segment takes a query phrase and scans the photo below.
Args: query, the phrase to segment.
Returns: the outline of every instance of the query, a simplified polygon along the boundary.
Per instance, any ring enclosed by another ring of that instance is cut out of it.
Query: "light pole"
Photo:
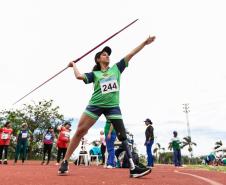
[[[183,110],[184,108],[183,113],[184,111],[186,115],[187,127],[188,136],[191,137],[190,127],[189,122],[188,113],[190,112],[189,108],[189,104],[187,103],[185,104],[183,104]]]
[[[191,141],[191,134],[189,121],[188,114],[190,112],[189,108],[189,104],[188,103],[184,103],[186,104],[183,104],[183,110],[184,108],[183,112],[185,112],[186,116],[187,126],[187,130],[188,136],[190,140],[189,146],[191,150],[190,152],[191,158],[193,155]]]

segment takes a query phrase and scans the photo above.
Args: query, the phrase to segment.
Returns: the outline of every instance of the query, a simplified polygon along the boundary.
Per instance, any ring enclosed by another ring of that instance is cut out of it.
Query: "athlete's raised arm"
[[[68,65],[68,67],[73,67],[74,72],[76,79],[80,80],[84,80],[85,79],[84,75],[80,73],[75,63],[74,62],[70,62]]]
[[[150,37],[150,36],[146,39],[144,40],[146,41],[144,41],[134,49],[128,54],[124,57],[125,62],[128,63],[133,56],[135,55],[147,45],[148,45],[154,41],[155,40],[155,36]]]

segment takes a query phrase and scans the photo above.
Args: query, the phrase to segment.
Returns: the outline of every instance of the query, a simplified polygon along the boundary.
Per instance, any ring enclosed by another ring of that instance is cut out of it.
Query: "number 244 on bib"
[[[105,94],[113,92],[119,91],[118,84],[116,80],[112,80],[110,81],[100,82],[102,94]]]

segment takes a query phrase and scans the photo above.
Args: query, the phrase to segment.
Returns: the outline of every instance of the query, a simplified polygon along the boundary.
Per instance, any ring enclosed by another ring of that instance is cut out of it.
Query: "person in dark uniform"
[[[144,121],[146,125],[147,126],[145,132],[145,139],[146,137],[145,143],[144,145],[146,146],[147,158],[147,167],[150,168],[154,166],[154,164],[152,152],[152,146],[154,142],[154,129],[152,125],[153,124],[151,120],[148,118]]]

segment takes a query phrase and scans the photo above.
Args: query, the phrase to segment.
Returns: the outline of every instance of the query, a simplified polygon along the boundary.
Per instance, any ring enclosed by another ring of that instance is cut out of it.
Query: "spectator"
[[[173,151],[174,158],[173,162],[174,160],[174,164],[177,168],[178,167],[182,166],[181,161],[181,142],[179,138],[178,139],[178,135],[177,131],[175,131],[173,132],[173,136],[174,136],[171,140]]]
[[[11,135],[13,131],[11,127],[11,123],[10,122],[6,122],[3,127],[4,128],[0,128],[0,164],[2,164],[2,162],[7,165],[9,163],[7,162],[8,148],[10,143]],[[4,152],[4,163],[2,160],[3,154],[3,150]]]
[[[115,160],[114,162],[115,156],[114,143],[116,139],[116,133],[113,127],[113,126],[109,120],[108,119],[105,125],[104,132],[105,132],[106,144],[108,154],[107,163],[107,168],[114,168],[115,166]]]
[[[48,157],[46,165],[48,165],[50,161],[51,157],[51,152],[55,136],[54,131],[52,126],[51,125],[45,133],[44,132],[43,141],[43,160],[41,164],[43,165],[45,162],[45,158],[47,152],[48,156]]]
[[[28,139],[32,137],[32,133],[28,128],[28,127],[27,123],[22,123],[21,128],[17,133],[17,142],[15,156],[14,164],[16,164],[19,156],[21,153],[22,164],[23,164],[25,160],[27,155],[28,143]]]
[[[152,146],[154,142],[154,129],[152,125],[153,124],[151,120],[148,118],[144,121],[146,125],[147,126],[145,132],[145,139],[146,137],[145,143],[147,155],[147,168],[150,168],[154,166],[154,164],[152,152]]]
[[[60,132],[59,135],[57,142],[58,153],[57,154],[57,161],[56,165],[59,165],[59,163],[62,156],[62,160],[64,158],[67,150],[68,145],[70,141],[70,131],[71,123],[69,122],[67,122],[63,125],[61,125],[56,129]]]
[[[214,165],[216,160],[216,153],[215,152],[211,152],[210,154],[206,156],[204,160],[205,160],[205,164],[210,165]]]
[[[102,161],[102,165],[106,164],[105,163],[105,158],[106,146],[106,142],[105,138],[104,133],[103,131],[100,131],[100,137],[101,149]]]

